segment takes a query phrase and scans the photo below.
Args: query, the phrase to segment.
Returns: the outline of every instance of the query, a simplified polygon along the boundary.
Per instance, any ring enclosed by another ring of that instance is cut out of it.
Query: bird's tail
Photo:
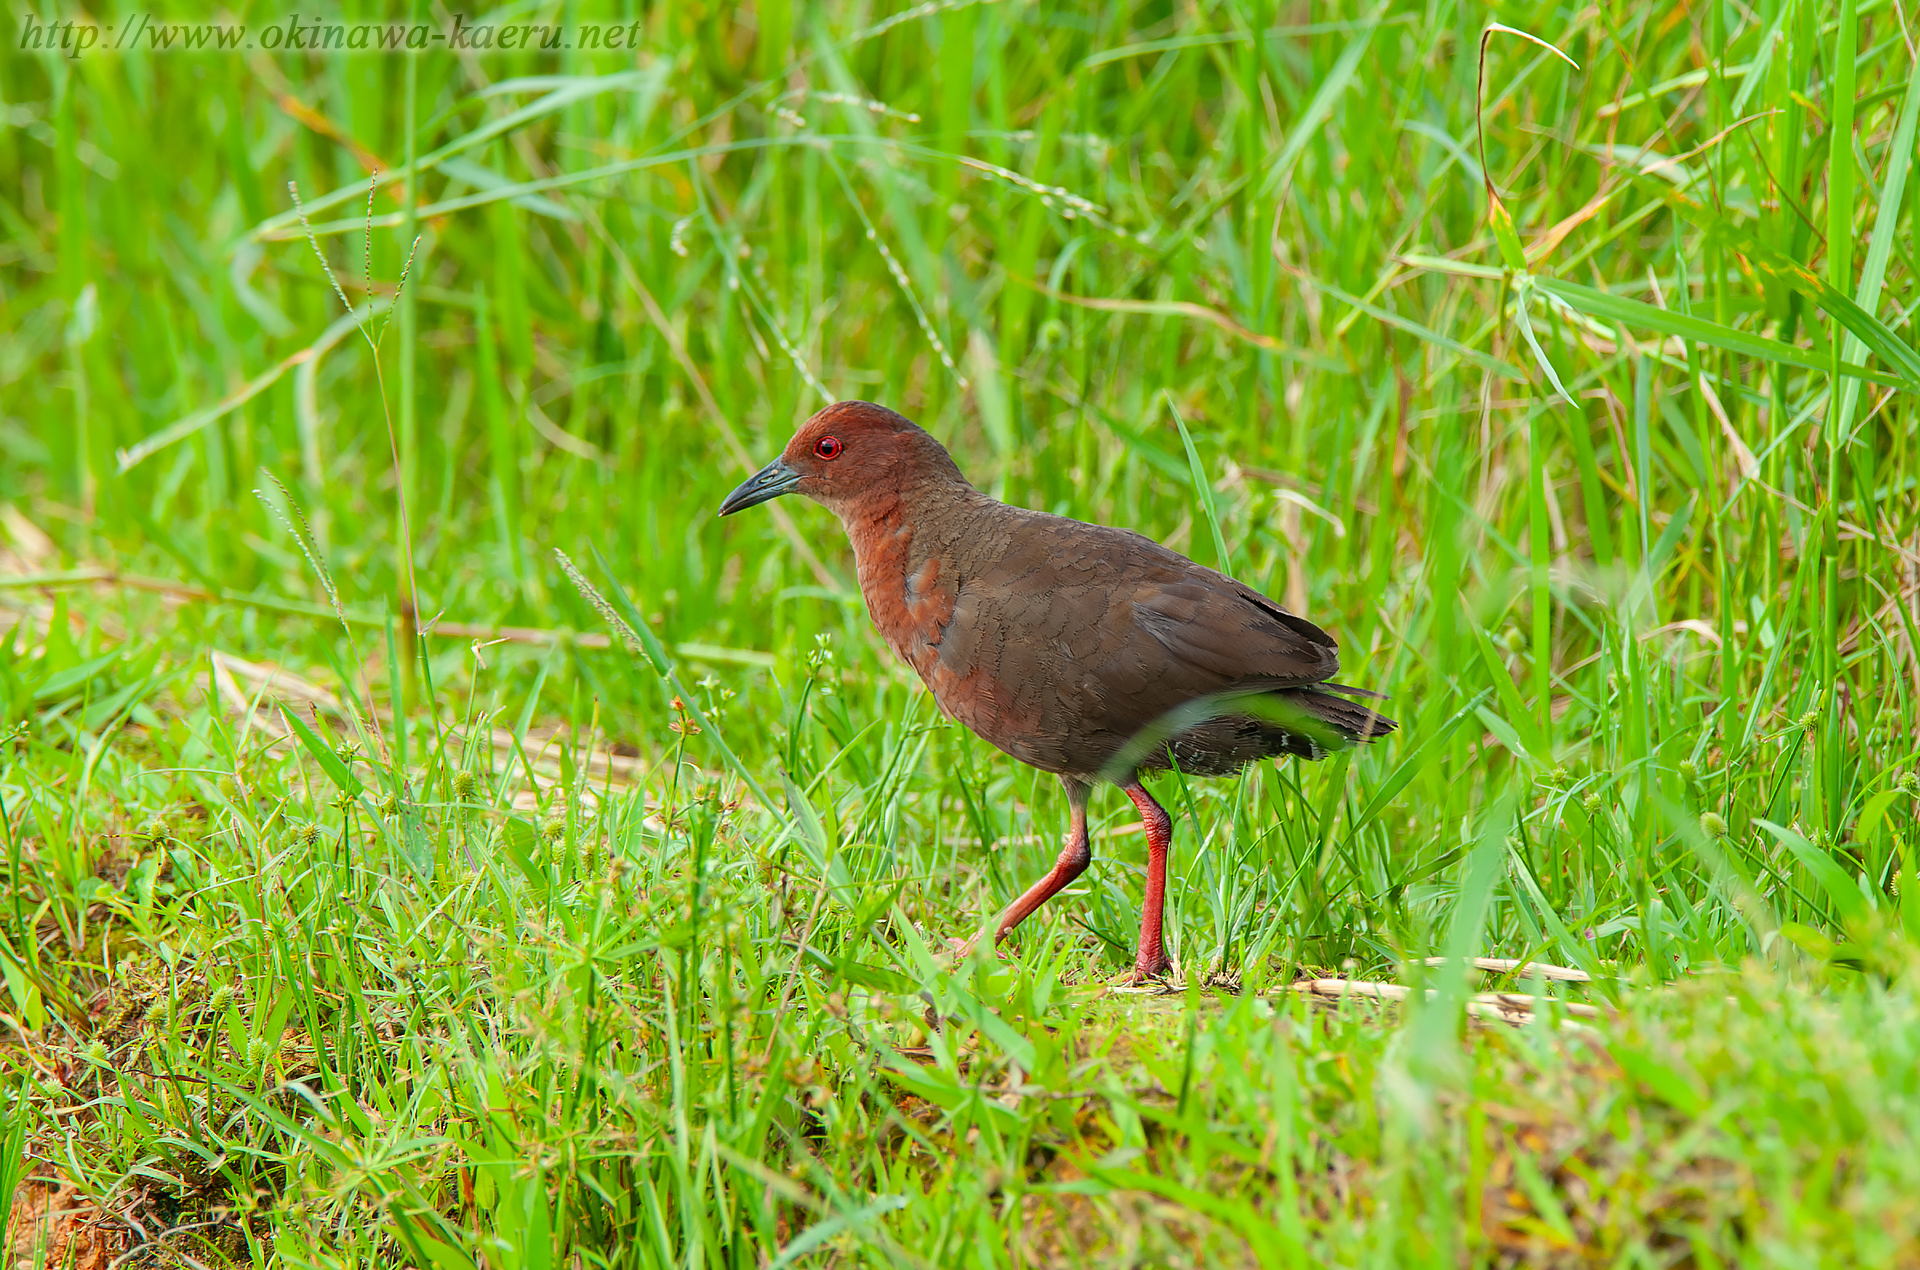
[[[1364,692],[1336,685],[1326,685],[1284,690],[1277,693],[1309,718],[1326,726],[1348,744],[1366,742],[1393,732],[1398,724],[1366,704],[1335,695],[1335,691]],[[1370,698],[1381,694],[1365,693]]]

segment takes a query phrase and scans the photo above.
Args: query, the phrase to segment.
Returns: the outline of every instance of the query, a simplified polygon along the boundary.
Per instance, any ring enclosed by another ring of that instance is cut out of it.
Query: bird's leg
[[[998,942],[1055,894],[1078,878],[1090,866],[1091,853],[1087,822],[1087,810],[1091,786],[1084,782],[1062,775],[1070,806],[1070,826],[1062,849],[1052,869],[1000,913],[995,923],[994,942]]]
[[[1168,855],[1172,830],[1172,819],[1136,778],[1123,788],[1140,813],[1148,843],[1148,864],[1139,943],[1131,981],[1136,984],[1167,975],[1174,968],[1163,947],[1163,917]]]

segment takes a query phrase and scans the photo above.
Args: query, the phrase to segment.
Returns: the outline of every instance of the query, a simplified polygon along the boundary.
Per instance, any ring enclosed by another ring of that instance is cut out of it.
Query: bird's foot
[[[1156,957],[1139,957],[1132,969],[1112,982],[1115,987],[1145,987],[1155,985],[1164,985],[1171,979],[1175,968],[1172,960],[1163,953]]]
[[[964,940],[952,937],[947,938],[947,951],[935,955],[935,960],[942,968],[950,971],[960,966],[971,957],[980,938],[980,936]],[[994,952],[995,956],[1002,961],[1006,960],[1006,954],[995,947]]]

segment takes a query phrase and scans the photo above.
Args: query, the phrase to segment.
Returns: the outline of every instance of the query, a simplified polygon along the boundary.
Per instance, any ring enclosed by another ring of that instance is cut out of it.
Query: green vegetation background
[[[639,25],[641,51],[153,52],[180,17],[33,10],[0,18],[0,848],[0,1057],[15,1253],[138,1264],[434,1265],[1920,1265],[1920,1028],[1914,986],[1920,520],[1914,390],[1915,20],[1886,0],[1616,4],[932,3],[909,9],[769,1],[753,6],[518,6],[466,22]],[[1139,529],[1264,589],[1338,634],[1350,679],[1391,692],[1402,732],[1357,756],[1161,788],[1179,814],[1170,932],[1184,987],[1154,1000],[1099,990],[1130,958],[1143,852],[1123,799],[1097,802],[1096,867],[995,961],[933,961],[1047,866],[1065,815],[1056,786],[947,725],[869,631],[839,527],[805,504],[716,521],[713,507],[822,402],[881,400],[942,436],[975,482],[1012,502]],[[1470,982],[1423,959],[1481,954],[1577,968],[1590,983]],[[1322,1008],[1288,985],[1314,975],[1410,985],[1404,1009]],[[1484,986],[1533,995],[1524,1026],[1462,1024],[1463,997]],[[568,554],[646,645],[631,657],[552,554]],[[98,1228],[27,1221],[48,1194],[55,1176]],[[136,48],[34,48],[74,21]]]

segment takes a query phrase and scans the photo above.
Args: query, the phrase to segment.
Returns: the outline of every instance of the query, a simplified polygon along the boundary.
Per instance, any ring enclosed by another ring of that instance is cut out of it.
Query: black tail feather
[[[1325,690],[1336,685],[1317,685],[1312,687],[1282,691],[1278,694],[1299,708],[1311,718],[1327,725],[1348,742],[1366,742],[1393,732],[1398,726],[1396,721],[1363,704]],[[1340,691],[1357,692],[1361,690],[1340,687]],[[1379,698],[1382,694],[1367,692],[1366,696]]]
[[[1314,685],[1314,690],[1340,694],[1345,696],[1377,700],[1390,700],[1389,694],[1354,686],[1328,682],[1322,682]]]

